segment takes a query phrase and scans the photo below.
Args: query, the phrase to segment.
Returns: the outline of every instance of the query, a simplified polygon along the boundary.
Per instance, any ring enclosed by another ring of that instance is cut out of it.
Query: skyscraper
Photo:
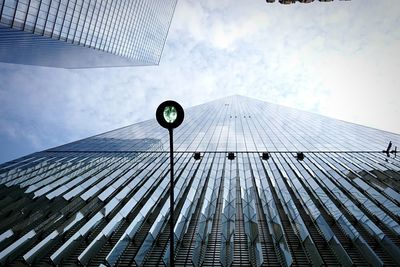
[[[398,266],[400,251],[400,158],[395,153],[400,142],[400,135],[345,122],[240,96],[232,96],[194,107],[186,109],[184,123],[175,132],[175,217],[176,264],[194,266],[335,266],[339,265],[348,266]],[[0,263],[6,265],[30,264],[34,266],[53,264],[64,266],[78,263],[91,266],[128,266],[137,265],[152,266],[168,263],[169,212],[168,189],[168,134],[154,119],[143,122],[20,158],[0,165]],[[200,153],[200,158],[192,156],[194,152]]]
[[[120,0],[114,1],[98,0],[0,0],[0,61],[4,62],[67,68],[158,65],[177,1],[173,0],[144,0],[128,1]]]
[[[310,3],[315,1],[313,0],[279,0],[279,3],[282,4],[293,4],[297,2],[302,3]],[[317,0],[320,2],[331,2],[334,0]],[[274,0],[266,0],[267,3],[273,3],[276,1]],[[351,1],[349,0],[338,0],[341,1]]]

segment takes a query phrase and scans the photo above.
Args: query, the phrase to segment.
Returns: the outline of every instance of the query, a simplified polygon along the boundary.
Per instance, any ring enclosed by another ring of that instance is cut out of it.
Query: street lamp
[[[171,100],[169,100],[164,102],[159,105],[156,111],[156,118],[158,122],[161,126],[169,130],[170,148],[170,266],[173,267],[174,265],[174,236],[173,232],[174,228],[174,175],[173,148],[173,129],[178,127],[183,122],[184,118],[184,111],[180,104]]]

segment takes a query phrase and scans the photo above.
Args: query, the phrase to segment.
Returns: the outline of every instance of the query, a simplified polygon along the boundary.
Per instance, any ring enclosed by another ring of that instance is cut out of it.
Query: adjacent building
[[[315,1],[313,0],[278,0],[280,4],[293,4],[297,2],[302,3],[310,3]],[[318,0],[320,2],[331,2],[334,0]],[[267,3],[273,3],[277,0],[266,0]],[[349,0],[338,0],[341,1],[351,1]],[[314,0],[316,1],[318,1],[316,0]]]
[[[169,28],[174,12],[177,0],[137,0],[133,1],[119,0],[112,1],[104,0],[0,0],[0,62],[68,68],[79,68],[125,66],[136,66],[157,65],[160,59]]]
[[[175,252],[176,266],[384,266],[400,266],[400,157],[395,153],[400,143],[400,135],[349,123],[241,96],[232,96],[187,109],[184,122],[175,132]],[[169,256],[169,186],[168,133],[153,119],[17,159],[0,165],[0,264],[10,266],[69,266],[78,264],[86,266],[154,266],[168,264]]]

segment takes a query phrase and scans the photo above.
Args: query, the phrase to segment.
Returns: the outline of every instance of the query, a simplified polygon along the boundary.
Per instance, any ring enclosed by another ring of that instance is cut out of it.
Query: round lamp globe
[[[175,101],[171,100],[167,100],[159,105],[156,111],[156,118],[159,124],[163,127],[169,129],[177,128],[183,122],[184,118],[184,111],[181,105]]]

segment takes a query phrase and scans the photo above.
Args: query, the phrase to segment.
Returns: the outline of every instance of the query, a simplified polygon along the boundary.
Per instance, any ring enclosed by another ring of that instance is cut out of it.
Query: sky
[[[396,133],[400,133],[400,6],[397,0],[358,0],[321,3],[282,5],[278,3],[268,4],[263,0],[179,0],[175,12],[160,64],[156,66],[74,70],[0,63],[0,162],[8,161],[21,156],[152,118],[159,103],[167,99],[173,99],[188,107],[226,96],[238,94]]]

